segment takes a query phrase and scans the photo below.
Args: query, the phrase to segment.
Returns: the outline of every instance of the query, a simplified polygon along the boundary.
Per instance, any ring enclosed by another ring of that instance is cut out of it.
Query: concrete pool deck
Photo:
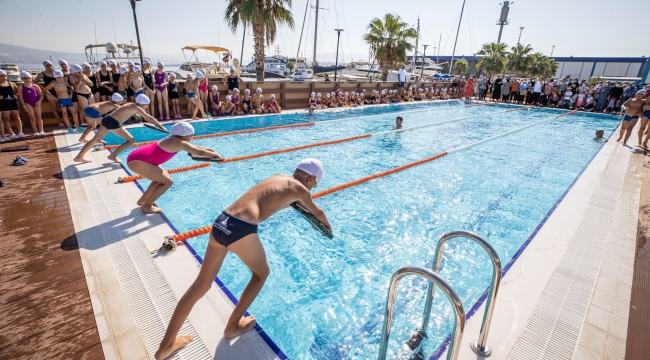
[[[624,358],[632,276],[644,156],[611,141],[603,147],[536,234],[527,248],[503,279],[488,343],[493,350],[491,359],[520,358]],[[176,302],[197,275],[200,266],[192,253],[182,245],[172,254],[151,256],[149,252],[159,247],[164,237],[173,231],[161,216],[140,214],[133,201],[142,194],[134,184],[116,184],[117,177],[126,175],[121,166],[108,162],[106,151],[88,153],[93,163],[80,165],[71,161],[81,146],[76,142],[80,134],[56,136],[56,140],[80,254],[104,355],[109,359],[148,359],[156,349]],[[173,359],[275,359],[279,357],[255,331],[229,341],[221,339],[223,328],[233,306],[227,295],[215,284],[194,309],[180,333],[195,333],[196,340]],[[468,323],[459,358],[477,359],[467,344],[477,338],[483,306]],[[568,313],[552,302],[560,292],[580,294],[581,298],[564,300]],[[592,273],[583,274],[587,267]],[[551,325],[537,325],[544,321]],[[569,330],[568,317],[573,327]]]

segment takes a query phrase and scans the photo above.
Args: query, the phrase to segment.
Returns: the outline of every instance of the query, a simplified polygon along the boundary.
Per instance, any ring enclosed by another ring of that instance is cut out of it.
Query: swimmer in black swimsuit
[[[39,73],[33,81],[34,84],[37,84],[41,87],[41,91],[42,90],[51,83],[55,81],[53,73],[54,69],[52,62],[47,60],[42,62],[46,70],[40,73]],[[44,92],[45,97],[50,104],[52,111],[60,126],[65,126],[62,121],[58,111],[58,107],[56,94],[53,89],[48,92]],[[39,84],[42,79],[43,85]]]
[[[249,282],[232,312],[224,331],[224,338],[233,338],[254,328],[256,321],[252,316],[242,317],[260,292],[270,272],[263,246],[257,233],[259,224],[294,202],[297,202],[331,230],[331,226],[325,214],[313,201],[310,191],[321,182],[323,174],[322,164],[317,159],[304,159],[299,163],[292,176],[276,175],[266,179],[254,186],[219,215],[213,226],[203,264],[195,281],[182,297],[174,312],[166,332],[154,357],[158,360],[164,359],[176,350],[185,346],[194,339],[192,335],[177,336],[184,322],[196,302],[206,294],[215,279],[228,252],[233,252],[253,272]]]
[[[230,68],[230,72],[229,76],[223,78],[223,83],[228,85],[228,94],[231,95],[233,94],[233,90],[239,88],[239,82],[243,81],[235,72],[235,68],[236,67],[232,66]]]

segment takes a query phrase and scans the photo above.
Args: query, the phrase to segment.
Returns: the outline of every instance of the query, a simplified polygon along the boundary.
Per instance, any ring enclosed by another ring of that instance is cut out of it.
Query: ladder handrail
[[[430,287],[433,282],[440,287],[451,303],[455,313],[455,324],[452,333],[447,358],[449,360],[455,360],[457,357],[465,326],[465,312],[460,297],[449,283],[436,273],[426,268],[408,266],[403,267],[396,271],[392,277],[389,288],[382,330],[381,341],[379,351],[378,360],[386,360],[386,354],[391,328],[397,287],[401,279],[408,275],[415,275],[426,278],[429,281]]]
[[[486,301],[486,308],[484,313],[478,341],[470,343],[472,350],[480,356],[487,357],[491,355],[491,350],[487,344],[488,335],[491,322],[502,275],[502,267],[500,259],[496,250],[484,239],[478,235],[467,231],[453,231],[443,235],[437,245],[435,255],[433,266],[433,271],[439,273],[442,257],[442,252],[446,243],[455,238],[461,237],[473,240],[483,247],[490,257],[492,264],[492,278]],[[421,330],[424,333],[428,324],[432,301],[435,288],[429,285],[427,300],[423,314],[423,320]]]

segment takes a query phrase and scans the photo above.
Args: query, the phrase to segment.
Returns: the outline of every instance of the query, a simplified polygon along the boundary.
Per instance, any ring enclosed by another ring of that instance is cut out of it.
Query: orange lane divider
[[[200,139],[214,137],[219,137],[240,134],[274,130],[289,128],[313,126],[317,124],[314,122],[310,122],[308,123],[304,123],[287,125],[275,126],[242,130],[210,134],[200,135],[194,136],[194,139]],[[149,141],[134,143],[131,147],[137,147],[146,145],[157,142],[158,140],[154,141]],[[109,145],[103,147],[106,149],[115,149],[120,145]]]
[[[566,116],[571,115],[577,112],[577,110],[572,110],[574,111],[571,111],[567,113],[554,117],[556,118],[560,118]]]
[[[167,172],[171,174],[174,173],[182,172],[211,166],[211,163],[207,162],[203,163],[202,163],[194,165],[177,168],[167,170]],[[143,178],[143,176],[139,175],[135,175],[133,176],[119,177],[118,179],[118,183],[132,182],[133,181],[139,180]]]
[[[426,163],[436,160],[448,154],[449,153],[445,151],[434,156],[430,157],[410,163],[388,170],[381,172],[368,176],[346,183],[321,191],[313,194],[312,198],[315,199],[354,186],[379,178],[387,176],[410,168]]]
[[[308,148],[328,145],[351,141],[359,139],[371,137],[373,134],[364,134],[362,135],[334,140],[322,142],[303,145],[295,147],[268,151],[260,153],[240,156],[236,157],[228,158],[218,164],[240,161],[277,154],[291,152]]]

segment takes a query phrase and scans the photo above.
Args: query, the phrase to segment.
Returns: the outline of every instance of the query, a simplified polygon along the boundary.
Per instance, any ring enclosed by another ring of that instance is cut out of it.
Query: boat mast
[[[450,65],[449,72],[451,74],[453,70],[453,63],[455,54],[456,46],[458,38],[462,20],[463,12],[464,12],[465,0],[463,0],[463,3],[460,16],[455,42]]]
[[[417,56],[418,48],[418,42],[420,34],[420,20],[418,15],[418,17],[417,34],[415,46],[414,55],[411,64],[411,71],[415,71],[415,65]]]
[[[315,65],[316,63],[317,40],[318,23],[319,11],[319,0],[316,0],[315,15],[315,22],[314,41],[314,45],[313,56],[312,65]]]
[[[306,6],[305,13],[303,18],[303,22],[300,36],[298,48],[296,57],[296,61],[298,60],[299,56],[300,49],[301,45],[302,37],[303,35],[306,18],[307,13],[309,6],[309,0],[306,2]]]

